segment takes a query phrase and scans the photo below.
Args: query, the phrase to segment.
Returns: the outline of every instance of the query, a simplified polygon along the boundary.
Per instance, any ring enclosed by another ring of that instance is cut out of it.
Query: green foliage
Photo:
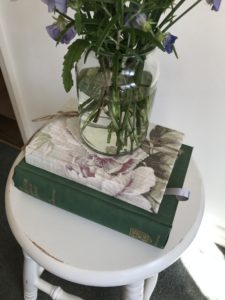
[[[169,53],[172,51],[177,54],[172,41],[168,49],[165,43],[171,35],[167,33],[170,28],[202,0],[67,0],[67,14],[55,9],[55,21],[61,31],[56,43],[62,42],[64,36],[73,26],[79,37],[69,47],[64,59],[62,76],[65,90],[68,92],[73,86],[72,70],[83,54],[85,64],[90,52],[94,53],[99,62],[99,67],[83,68],[78,75],[78,91],[86,94],[86,99],[79,106],[82,123],[81,134],[89,126],[95,127],[102,115],[110,120],[106,129],[108,131],[107,144],[116,137],[116,153],[118,154],[125,149],[133,150],[144,140],[148,126],[148,109],[152,104],[154,93],[151,93],[152,83],[152,74],[144,70],[146,55],[154,49],[158,48]],[[160,177],[164,176],[165,170],[160,170]],[[165,142],[169,135],[163,136],[162,132],[162,138]],[[129,75],[124,74],[122,70],[128,70]]]
[[[77,33],[84,38],[73,43],[68,49],[68,53],[66,54],[63,66],[63,80],[66,91],[69,91],[73,84],[71,74],[71,70],[82,54],[90,49],[98,55],[102,54],[107,55],[132,56],[140,57],[146,54],[155,48],[158,48],[164,51],[163,39],[165,38],[166,32],[175,22],[185,15],[188,11],[202,0],[193,0],[191,6],[187,9],[183,11],[179,9],[188,1],[186,0],[128,0],[68,0],[68,15],[55,10],[58,15],[58,19],[61,23],[64,18],[65,28],[61,33],[57,42],[58,44],[69,27],[74,26]],[[74,11],[74,18],[69,14],[69,10]],[[176,54],[175,47],[173,52]]]
[[[89,43],[88,41],[80,39],[79,39],[74,42],[68,47],[68,51],[66,55],[64,56],[63,71],[62,75],[63,79],[64,87],[67,92],[70,90],[73,85],[73,81],[71,71],[73,69],[75,62],[78,62],[82,54],[87,47],[88,47]]]

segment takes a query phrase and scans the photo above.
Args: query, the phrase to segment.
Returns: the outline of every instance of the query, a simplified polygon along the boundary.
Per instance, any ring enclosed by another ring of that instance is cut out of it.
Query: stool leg
[[[124,286],[123,291],[123,300],[143,300],[144,282],[145,281],[141,281],[134,283]]]
[[[144,300],[149,300],[153,292],[157,282],[158,278],[158,274],[153,277],[149,278],[145,280],[144,289]]]
[[[24,260],[23,275],[24,295],[24,299],[27,300],[36,300],[37,298],[37,293],[38,289],[36,286],[37,281],[39,276],[39,265],[34,261],[25,253],[24,254]]]
[[[37,283],[37,286],[39,290],[41,290],[46,293],[54,300],[83,300],[82,298],[69,294],[63,291],[60,286],[55,286],[51,284],[40,278],[39,279]]]

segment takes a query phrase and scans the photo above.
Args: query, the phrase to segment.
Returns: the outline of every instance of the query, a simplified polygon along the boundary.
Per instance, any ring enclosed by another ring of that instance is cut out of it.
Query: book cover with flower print
[[[53,120],[46,125],[37,133],[26,147],[25,152],[25,158],[26,162],[32,165],[87,186],[131,204],[151,212],[157,213],[161,202],[173,167],[183,140],[183,134],[177,131],[160,126],[151,124],[149,128],[149,137],[142,146],[131,154],[120,156],[107,156],[94,152],[81,141],[79,133],[78,118],[74,117],[70,118],[62,116]]]

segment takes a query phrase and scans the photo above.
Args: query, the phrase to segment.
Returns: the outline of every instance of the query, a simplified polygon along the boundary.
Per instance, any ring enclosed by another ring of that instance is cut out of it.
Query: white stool
[[[124,286],[124,300],[146,300],[150,298],[156,284],[158,273],[165,269],[178,259],[195,237],[202,219],[204,207],[204,201],[202,183],[196,165],[191,161],[184,186],[191,189],[191,196],[188,201],[179,203],[172,230],[167,244],[164,249],[157,248],[134,239],[120,233],[36,199],[20,191],[14,187],[12,179],[14,166],[21,160],[21,153],[13,165],[9,175],[6,190],[6,210],[9,223],[14,235],[24,252],[24,300],[36,300],[38,288],[47,293],[54,299],[60,300],[81,299],[77,297],[67,294],[61,288],[53,286],[39,277],[44,269],[61,278],[78,284],[103,287]]]

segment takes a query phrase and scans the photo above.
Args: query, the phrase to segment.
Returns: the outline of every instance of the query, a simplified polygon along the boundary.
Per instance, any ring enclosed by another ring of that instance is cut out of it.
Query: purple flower
[[[147,20],[146,14],[144,13],[140,13],[138,14],[134,17],[133,18],[129,16],[130,15],[125,16],[125,26],[130,27],[132,27],[138,29],[142,29]]]
[[[125,26],[132,28],[131,27],[138,29],[142,29],[147,20],[147,17],[145,13],[138,12],[140,8],[140,5],[132,3],[131,3],[130,7],[132,10],[132,12],[133,16],[129,14],[125,14]]]
[[[47,26],[46,29],[49,35],[53,40],[58,41],[59,38],[61,34],[61,32],[57,24],[55,22],[54,24]],[[76,33],[74,27],[70,27],[61,38],[60,41],[62,43],[67,44],[75,37]]]
[[[55,8],[61,12],[62,13],[66,13],[67,9],[67,0],[43,0],[41,1],[48,5],[48,11],[50,12],[54,11]]]
[[[217,11],[219,11],[220,6],[221,2],[221,0],[206,0],[206,2],[210,5],[212,5],[212,10]]]
[[[132,23],[133,27],[138,29],[143,27],[147,19],[146,14],[142,13],[138,14],[135,18]]]
[[[169,33],[167,33],[163,41],[163,45],[166,52],[170,54],[173,50],[173,46],[177,38],[177,37]]]
[[[213,0],[212,3],[212,10],[216,11],[220,11],[219,10],[221,2],[221,0]]]

